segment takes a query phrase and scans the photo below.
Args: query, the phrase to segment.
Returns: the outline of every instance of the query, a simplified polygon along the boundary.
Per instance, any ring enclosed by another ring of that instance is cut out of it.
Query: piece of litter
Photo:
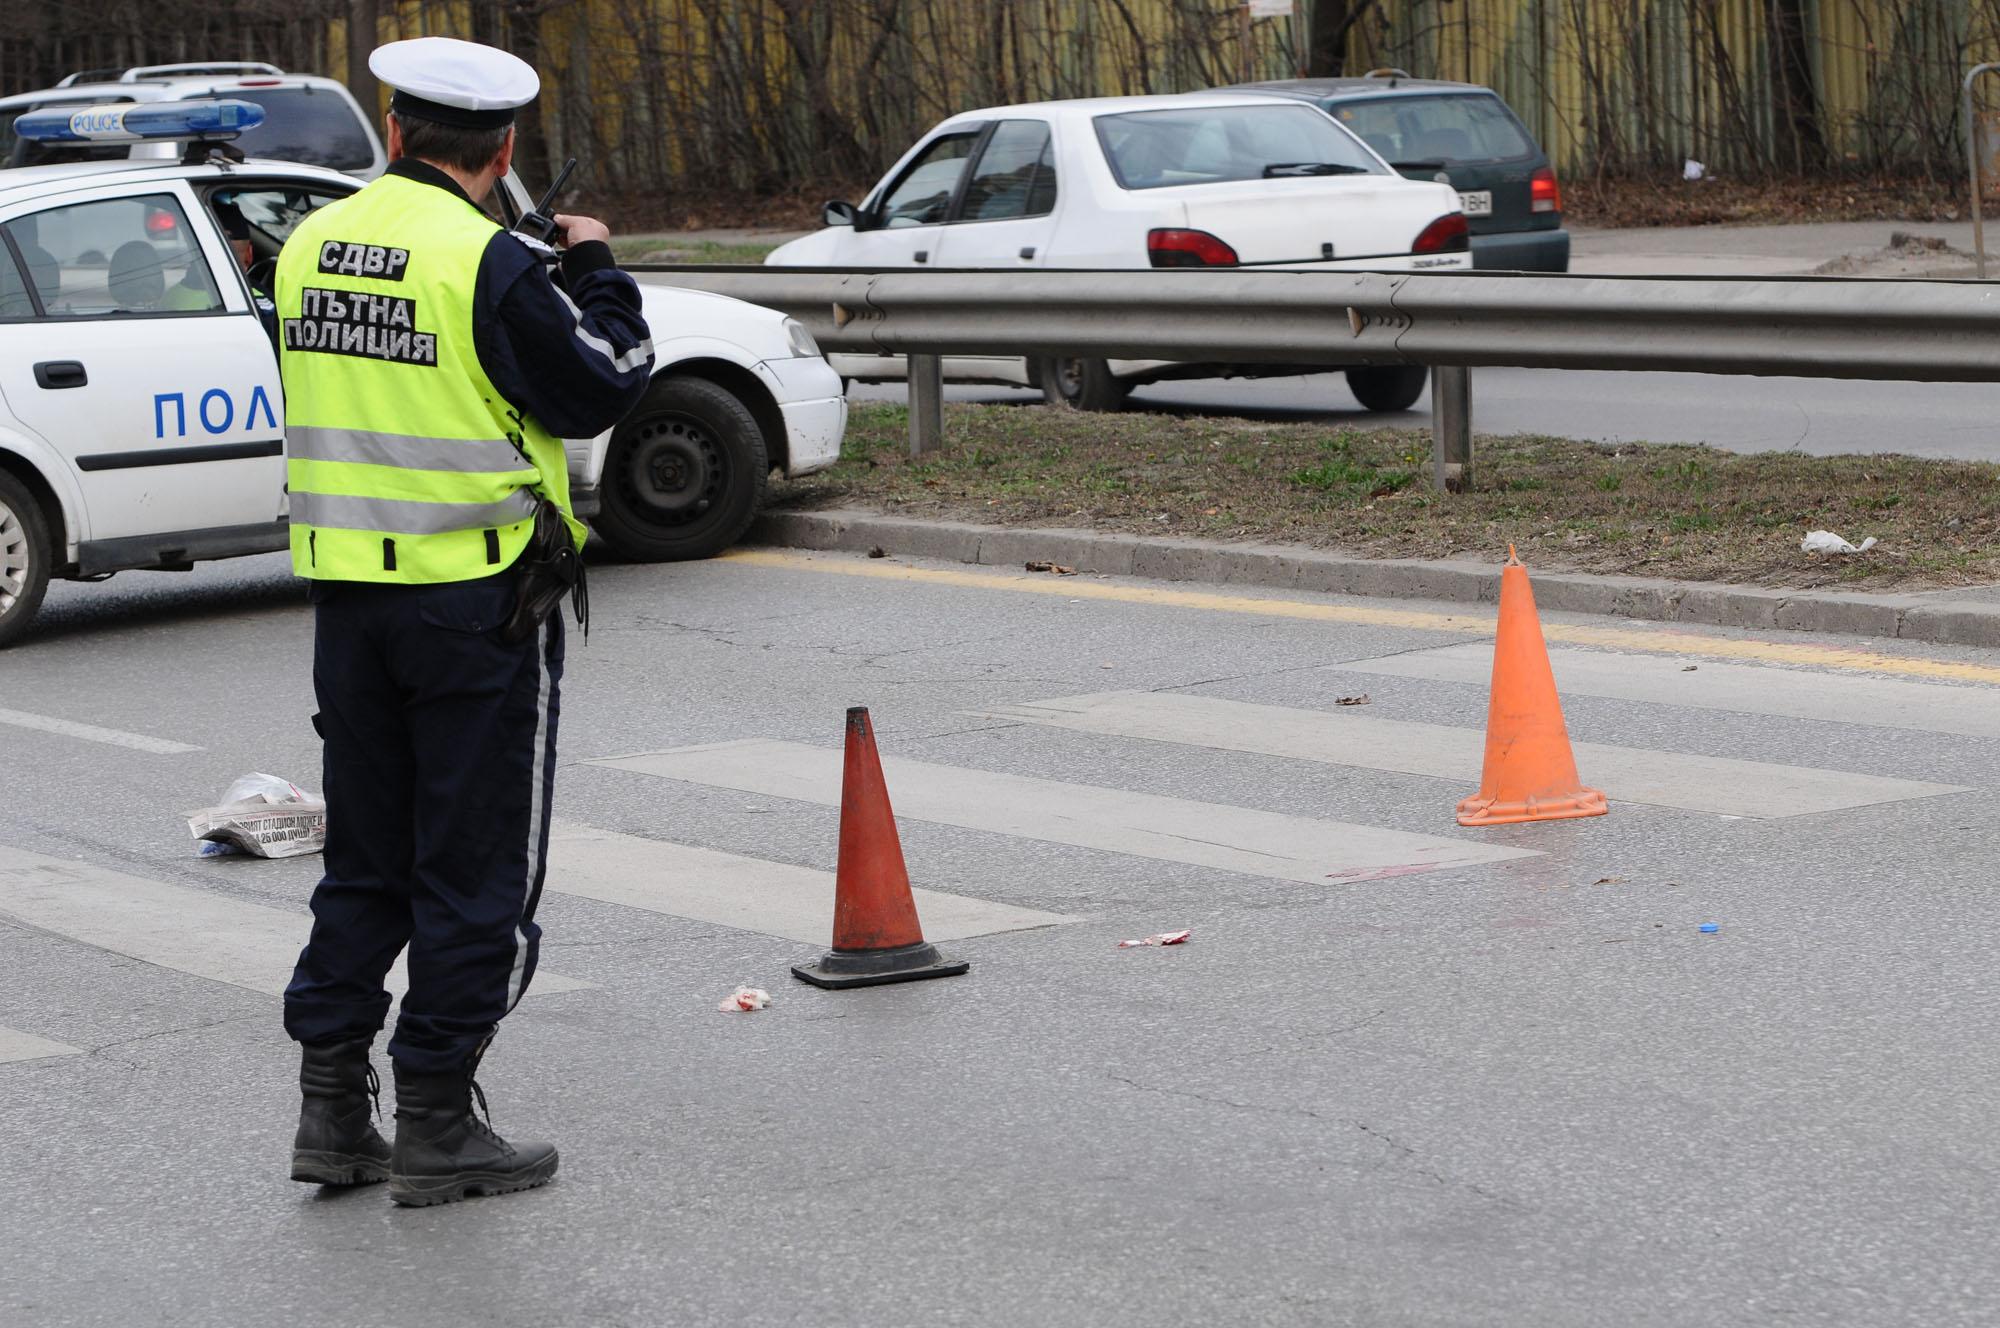
[[[1702,180],[1707,172],[1704,164],[1696,160],[1690,158],[1684,160],[1683,169],[1683,181],[1693,182]]]
[[[1879,543],[1875,537],[1866,537],[1858,547],[1835,533],[1823,530],[1813,530],[1805,536],[1800,545],[1802,552],[1824,554],[1853,554],[1864,553]]]
[[[1593,883],[1595,885],[1602,885],[1623,883],[1625,878],[1618,876],[1608,876],[1596,879]]]
[[[1700,924],[1699,931],[1704,934],[1715,934],[1719,932],[1719,924],[1711,922]]]
[[[770,1003],[771,998],[768,992],[762,989],[746,987],[739,987],[733,994],[718,1005],[718,1011],[725,1012],[755,1011],[766,1008]]]
[[[195,841],[225,843],[244,854],[267,858],[284,858],[323,851],[326,838],[326,804],[322,798],[286,780],[263,773],[252,773],[234,781],[215,807],[186,813],[189,830]],[[215,856],[215,850],[197,847],[197,854]]]
[[[1371,697],[1366,693],[1357,695],[1339,697],[1333,702],[1337,706],[1358,706],[1371,704]]]
[[[1108,670],[1112,669],[1116,666],[1108,661],[1100,665],[1100,669]]]
[[[1191,929],[1184,929],[1179,931],[1156,934],[1141,939],[1120,941],[1117,948],[1168,946],[1178,945],[1187,942],[1191,936]]]
[[[1686,672],[1691,672],[1698,671],[1698,666],[1694,665],[1687,665],[1682,668],[1681,671]]]
[[[872,559],[886,558],[888,555],[886,549],[881,546],[874,546],[869,549],[867,556]]]
[[[1072,567],[1045,560],[1032,560],[1025,563],[1025,570],[1032,572],[1039,572],[1048,573],[1060,576],[1072,576],[1076,574],[1076,569]]]

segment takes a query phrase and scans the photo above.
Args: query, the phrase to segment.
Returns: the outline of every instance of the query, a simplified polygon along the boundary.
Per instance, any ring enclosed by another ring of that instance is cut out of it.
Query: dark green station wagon
[[[1560,187],[1548,157],[1504,101],[1490,89],[1475,84],[1412,79],[1398,71],[1377,71],[1362,77],[1286,80],[1240,85],[1239,90],[1256,90],[1308,101],[1331,114],[1399,172],[1411,178],[1447,182],[1459,191],[1468,222],[1475,269],[1567,272],[1571,238],[1563,227]]]

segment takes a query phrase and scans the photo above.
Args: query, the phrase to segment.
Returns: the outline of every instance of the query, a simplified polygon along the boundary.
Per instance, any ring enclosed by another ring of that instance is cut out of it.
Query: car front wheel
[[[1116,411],[1121,409],[1129,392],[1128,386],[1114,376],[1105,360],[1093,359],[1049,357],[1038,362],[1037,375],[1047,403],[1090,411]]]
[[[1348,386],[1361,405],[1373,412],[1390,412],[1408,410],[1423,393],[1428,371],[1424,366],[1351,367],[1345,371]]]
[[[44,514],[34,496],[12,474],[0,469],[0,648],[13,643],[27,630],[44,597],[51,572],[52,553]]]
[[[770,466],[763,431],[745,404],[725,388],[704,378],[670,377],[656,381],[639,406],[613,433],[600,483],[601,508],[590,523],[618,555],[633,561],[653,562],[699,559],[721,552],[742,536],[758,511]]]

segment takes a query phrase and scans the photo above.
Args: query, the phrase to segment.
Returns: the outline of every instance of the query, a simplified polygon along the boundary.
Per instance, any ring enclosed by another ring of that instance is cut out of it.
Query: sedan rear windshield
[[[1499,97],[1487,94],[1451,94],[1432,96],[1410,95],[1355,101],[1328,102],[1327,109],[1344,125],[1392,164],[1435,162],[1446,165],[1516,160],[1538,155],[1540,151]]]
[[[1353,137],[1319,111],[1306,105],[1195,107],[1100,116],[1094,121],[1105,155],[1121,187],[1134,190],[1313,175],[1383,174],[1382,167]]]
[[[366,169],[374,164],[374,149],[354,109],[333,91],[300,88],[239,88],[219,90],[217,94],[262,105],[267,114],[263,124],[245,133],[235,142],[248,156],[316,165],[344,171]]]

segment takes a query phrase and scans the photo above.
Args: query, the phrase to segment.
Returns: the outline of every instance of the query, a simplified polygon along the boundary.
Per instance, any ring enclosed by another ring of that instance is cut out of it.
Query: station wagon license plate
[[[1492,195],[1490,191],[1460,192],[1461,208],[1464,214],[1469,217],[1484,217],[1491,216],[1493,212]]]

